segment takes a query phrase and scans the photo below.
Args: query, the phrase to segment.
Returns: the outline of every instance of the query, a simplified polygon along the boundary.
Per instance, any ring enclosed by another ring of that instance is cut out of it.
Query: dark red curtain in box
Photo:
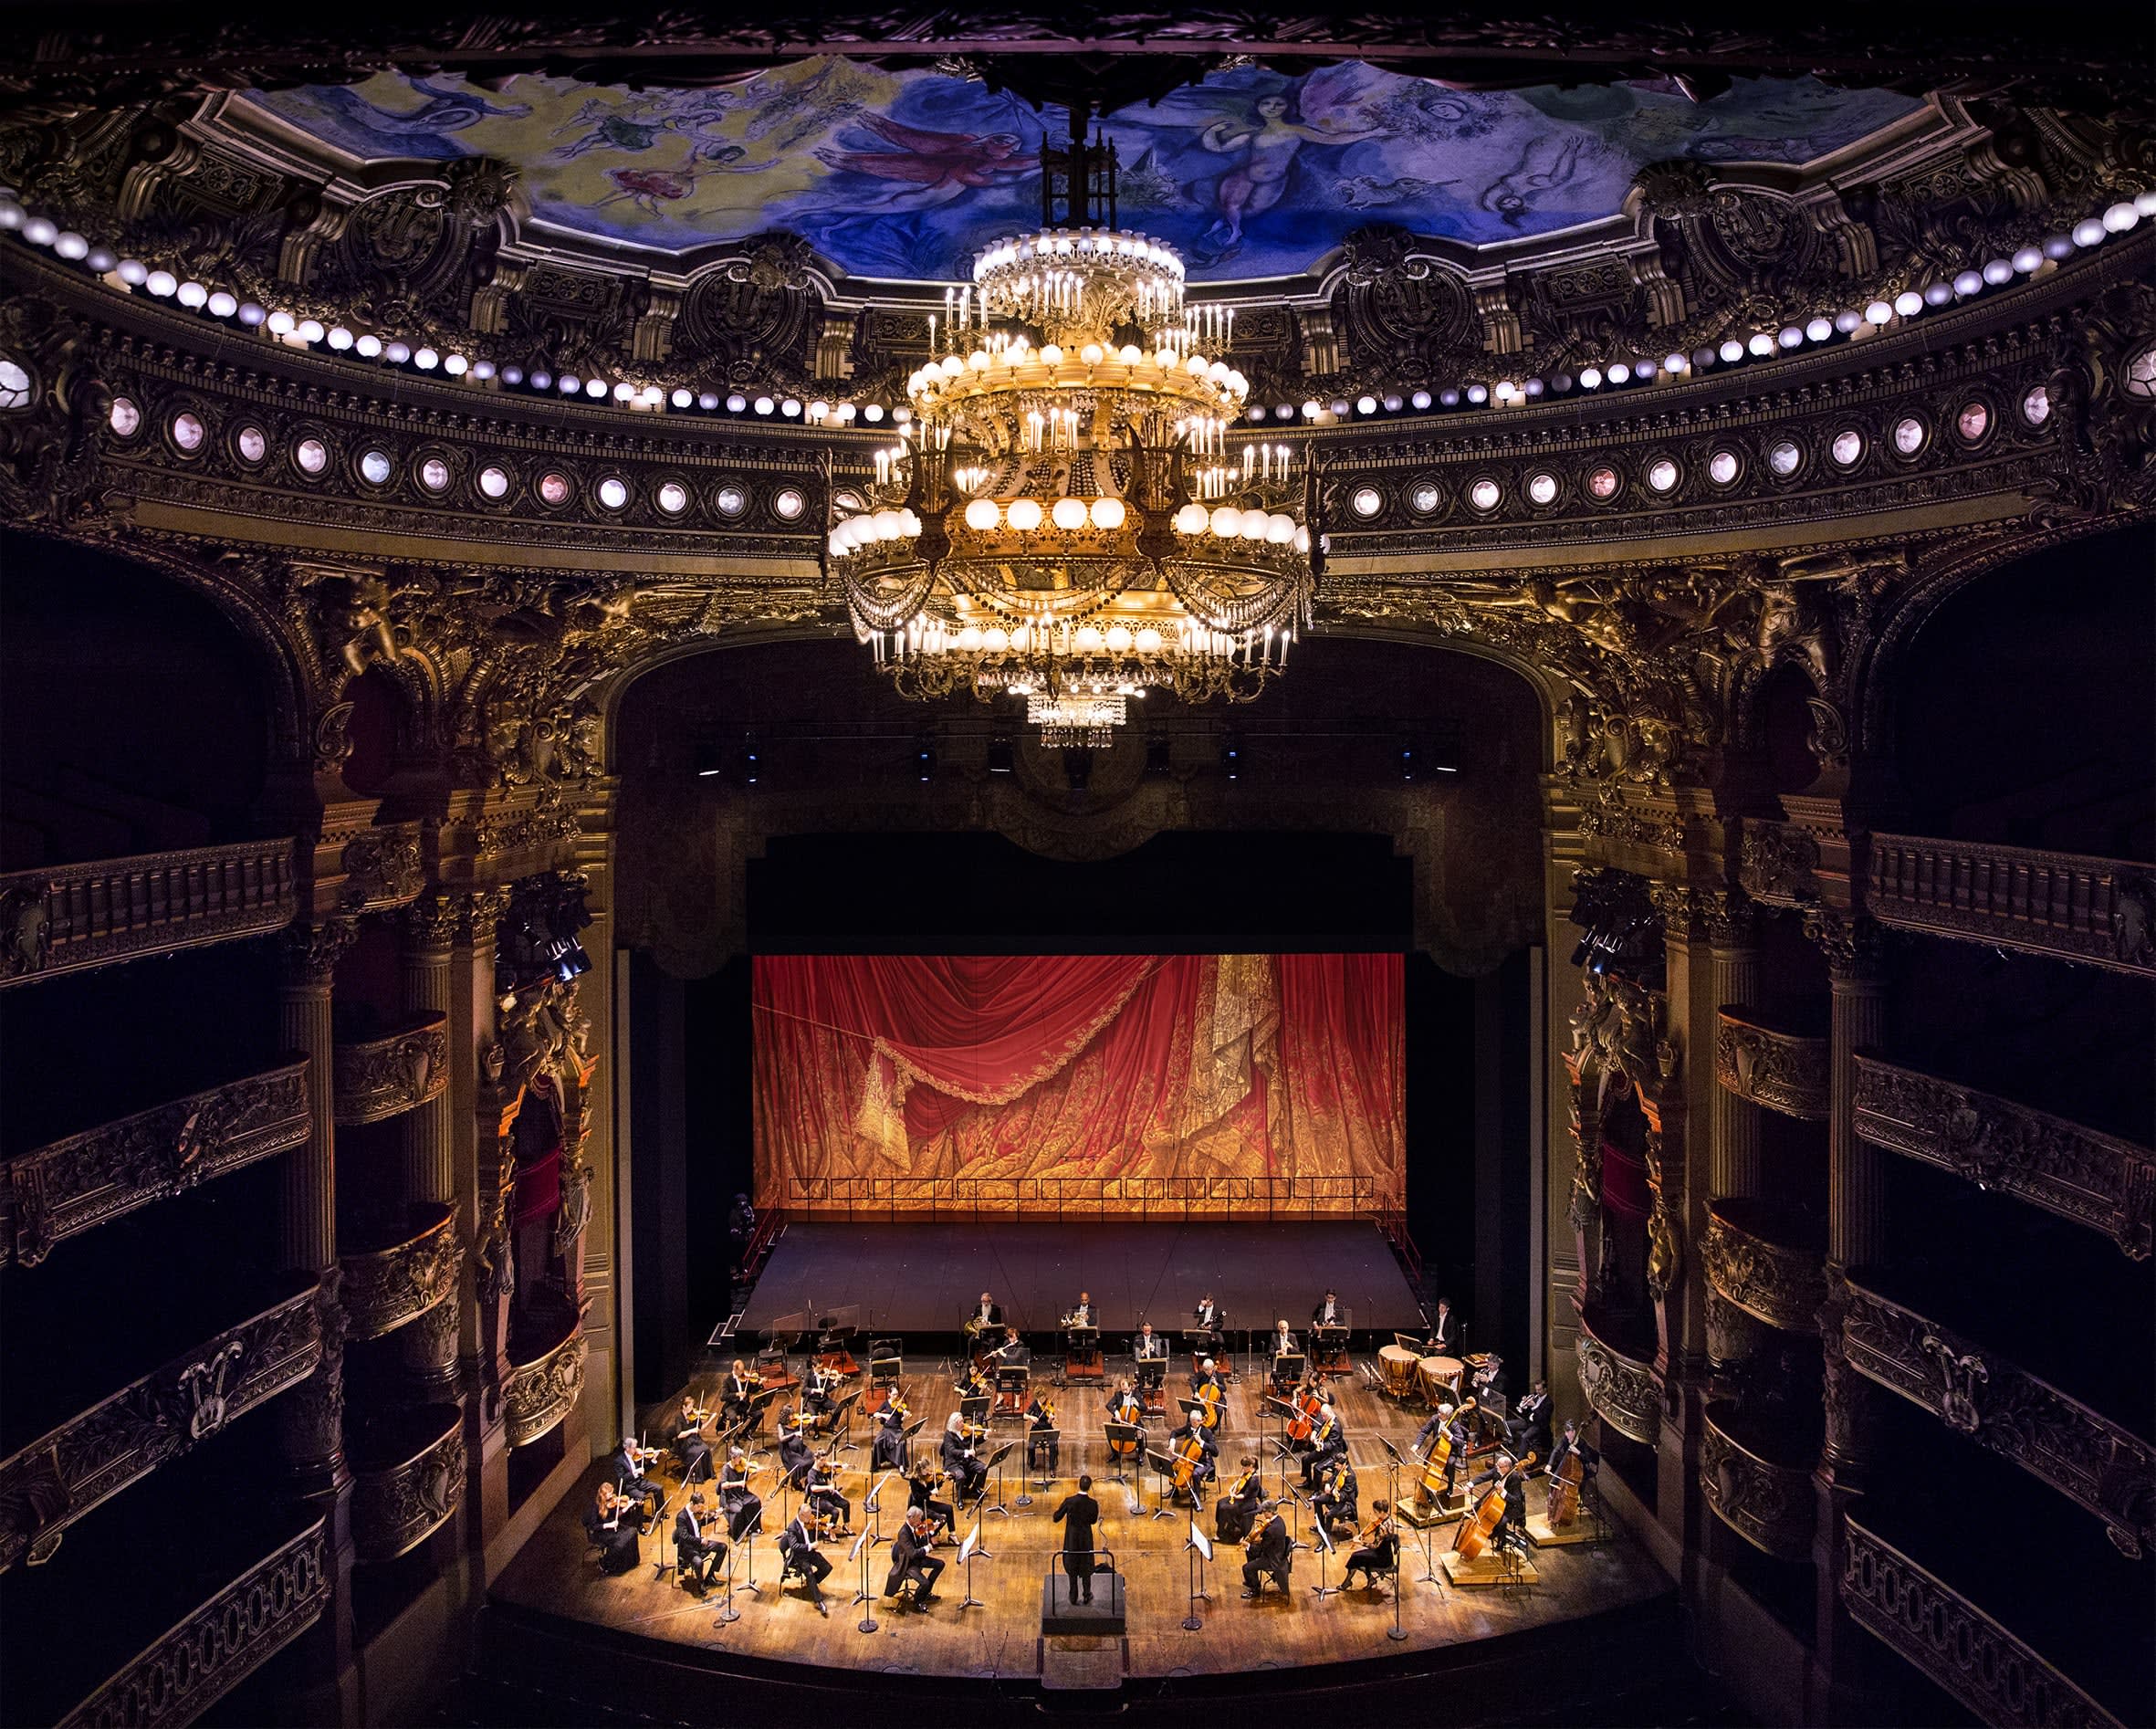
[[[759,957],[755,968],[755,1104],[759,1195],[765,1204],[803,1205],[832,1191],[821,1179],[892,1178],[1363,1177],[1383,1205],[1399,1196],[1403,1131],[1401,957],[1261,955],[1145,957]]]

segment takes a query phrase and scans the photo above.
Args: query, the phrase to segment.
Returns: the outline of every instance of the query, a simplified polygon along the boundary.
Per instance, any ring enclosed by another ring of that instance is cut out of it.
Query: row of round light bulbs
[[[1186,274],[1183,260],[1173,249],[1155,243],[1142,234],[1104,233],[1096,237],[1091,229],[1079,229],[1076,234],[1043,232],[1034,236],[1007,239],[993,243],[977,256],[972,271],[976,281],[996,273],[1041,259],[1085,256],[1119,257],[1147,266],[1180,279]]]
[[[1015,371],[1034,362],[1052,371],[1062,366],[1068,357],[1060,344],[1048,343],[1035,353],[1021,332],[1010,344],[994,350],[979,347],[964,357],[952,353],[917,369],[908,379],[908,393],[916,395],[939,387],[939,380],[955,381],[969,373]],[[1166,347],[1149,355],[1136,343],[1114,350],[1088,341],[1078,351],[1075,359],[1089,369],[1114,362],[1136,371],[1149,364],[1164,374],[1183,371],[1194,381],[1211,383],[1238,397],[1248,395],[1249,384],[1246,376],[1222,361],[1194,353],[1183,358]]]
[[[274,309],[122,256],[25,208],[9,188],[0,188],[0,226],[103,278],[291,341],[486,383],[493,382],[646,410],[700,408],[845,426],[857,417],[874,425],[885,418],[882,405],[690,390],[523,368],[466,356]],[[1301,403],[1300,417],[1313,423],[1412,409],[1523,405],[1546,394],[1675,379],[1721,364],[1764,360],[1841,335],[1855,338],[2006,285],[2131,230],[2145,217],[2156,216],[2156,188],[2111,204],[2067,231],[1926,286],[1826,317],[1655,359],[1642,355],[1555,375],[1384,395]],[[916,372],[917,382],[936,372],[947,378],[1009,360],[1009,350],[992,357],[984,350],[960,362],[955,355]],[[1249,388],[1241,373],[1195,354],[1181,365],[1240,395]],[[1295,404],[1279,403],[1270,416],[1286,423],[1297,417]],[[1126,364],[1140,364],[1146,357],[1132,344],[1116,355]],[[1088,343],[1079,358],[1096,366],[1107,353]],[[1062,351],[1050,345],[1041,356],[1051,366],[1062,363]],[[1247,410],[1253,423],[1269,418],[1263,404]],[[1166,371],[1176,358],[1164,350],[1156,361]],[[902,406],[891,412],[895,421],[911,418]]]

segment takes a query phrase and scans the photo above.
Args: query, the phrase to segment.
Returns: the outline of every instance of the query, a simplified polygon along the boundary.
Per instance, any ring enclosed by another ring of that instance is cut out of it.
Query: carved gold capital
[[[318,924],[300,923],[288,927],[279,937],[282,977],[288,985],[326,987],[331,982],[337,959],[357,940],[357,924],[350,918],[332,918]]]

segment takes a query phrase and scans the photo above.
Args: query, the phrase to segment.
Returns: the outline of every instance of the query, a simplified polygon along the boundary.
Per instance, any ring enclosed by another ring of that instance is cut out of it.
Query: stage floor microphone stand
[[[1208,1552],[1201,1545],[1203,1540],[1194,1517],[1185,1548],[1189,1558],[1189,1609],[1180,1625],[1184,1630],[1194,1632],[1202,1630],[1204,1624],[1196,1606],[1200,1599],[1210,1604],[1210,1595],[1202,1588],[1204,1581],[1203,1567]]]
[[[741,1619],[734,1602],[735,1579],[742,1554],[742,1545],[737,1542],[729,1554],[726,1577],[727,1593],[725,1604],[715,1619],[715,1629]],[[752,1567],[753,1554],[753,1530],[746,1540]],[[757,1589],[751,1579],[749,1589]]]
[[[860,1566],[860,1585],[853,1602],[863,1606],[863,1613],[856,1629],[863,1634],[874,1633],[878,1625],[874,1617],[869,1588],[869,1564],[871,1545],[865,1531],[856,1538],[853,1552],[849,1559],[858,1558]]]
[[[1308,1588],[1322,1600],[1324,1596],[1339,1593],[1340,1588],[1331,1588],[1327,1582],[1327,1564],[1335,1548],[1326,1528],[1326,1516],[1313,1506],[1312,1510],[1313,1531],[1317,1540],[1315,1546],[1321,1556],[1321,1578],[1318,1584]]]

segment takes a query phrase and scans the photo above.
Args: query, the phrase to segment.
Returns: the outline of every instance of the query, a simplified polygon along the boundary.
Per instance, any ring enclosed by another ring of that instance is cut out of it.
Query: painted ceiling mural
[[[832,57],[769,69],[717,89],[639,91],[526,75],[484,89],[457,79],[383,73],[356,87],[310,87],[249,100],[357,157],[447,160],[481,153],[517,164],[536,216],[562,229],[675,253],[780,228],[798,232],[849,274],[944,280],[964,275],[975,249],[1034,222],[1043,119],[1017,97],[937,72],[894,71]],[[1178,246],[1198,279],[1237,279],[1303,272],[1352,230],[1375,219],[1475,245],[1552,233],[1615,214],[1639,166],[1666,159],[1802,164],[1855,142],[1920,106],[1886,89],[1834,89],[1810,79],[1743,79],[1703,104],[1659,80],[1472,93],[1349,61],[1293,78],[1258,68],[1237,68],[1107,119],[1121,161],[1121,221]]]

